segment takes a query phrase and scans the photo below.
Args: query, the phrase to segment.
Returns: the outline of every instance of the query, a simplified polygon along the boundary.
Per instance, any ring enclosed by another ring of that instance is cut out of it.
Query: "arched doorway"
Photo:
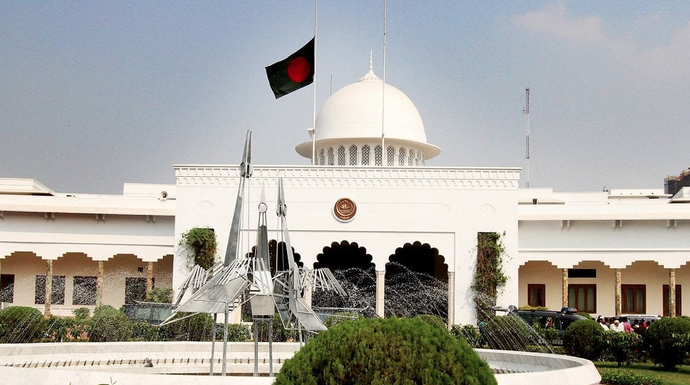
[[[446,320],[448,315],[448,267],[443,256],[428,244],[417,241],[411,244],[407,243],[402,247],[396,249],[395,253],[389,257],[389,261],[386,265],[385,282],[385,316],[404,316],[411,317],[421,314],[432,314]]]
[[[348,298],[343,298],[335,293],[318,290],[313,293],[312,304],[315,309],[332,310],[336,308],[347,310],[355,310],[366,316],[375,316],[375,302],[376,284],[375,265],[372,261],[372,257],[364,247],[360,247],[357,243],[344,240],[339,243],[335,241],[329,246],[323,248],[323,252],[317,255],[317,260],[314,264],[314,269],[329,268],[348,294]]]

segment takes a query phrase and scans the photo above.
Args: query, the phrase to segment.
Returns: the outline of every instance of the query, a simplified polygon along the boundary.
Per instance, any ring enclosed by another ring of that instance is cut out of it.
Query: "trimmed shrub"
[[[506,316],[498,316],[491,318],[481,332],[481,337],[490,349],[526,351],[530,345],[544,345],[541,337],[530,328],[520,317],[508,315]]]
[[[74,309],[72,312],[76,319],[79,320],[84,320],[88,319],[90,315],[90,311],[89,308],[85,307],[79,307],[81,308]]]
[[[136,341],[161,341],[160,328],[150,324],[144,321],[133,321],[132,324],[132,333],[131,340]]]
[[[415,317],[416,318],[433,326],[441,328],[445,330],[447,330],[446,325],[446,323],[443,318],[440,317],[436,315],[430,314],[420,314]]]
[[[298,337],[297,331],[292,329],[286,329],[283,325],[280,316],[276,313],[273,319],[272,330],[272,342],[288,342],[296,340]],[[264,342],[268,341],[269,335],[269,328],[267,322],[260,322],[258,326],[258,340]]]
[[[276,378],[275,385],[296,384],[314,385],[319,384],[371,384],[375,385],[392,384],[497,384],[491,369],[464,340],[457,340],[444,330],[430,325],[418,319],[402,318],[404,319],[389,318],[385,319],[362,319],[352,322],[344,322],[320,334],[311,340],[290,359],[286,361]]]
[[[49,319],[46,322],[46,329],[44,335],[53,341],[58,342],[64,342],[68,340],[72,336],[71,331],[72,327],[78,322],[72,318],[58,317],[51,315]]]
[[[566,354],[586,359],[595,360],[599,357],[606,347],[605,338],[606,333],[596,321],[589,319],[574,321],[565,331],[563,335],[563,343]]]
[[[43,314],[38,310],[34,308],[21,306],[11,306],[0,311],[0,325],[2,325],[2,332],[0,339],[3,343],[27,343],[36,341],[44,336],[46,324]]]
[[[453,325],[450,332],[456,339],[464,339],[467,343],[476,348],[482,348],[481,336],[478,328],[473,325],[468,324],[466,325]]]
[[[660,377],[656,376],[637,374],[626,370],[603,370],[601,373],[601,383],[612,385],[661,385],[662,383]],[[622,335],[626,333],[618,333]]]
[[[328,329],[342,322],[351,321],[359,319],[363,317],[361,314],[354,312],[340,312],[332,315],[326,320],[325,325]]]
[[[153,288],[146,296],[146,302],[161,303],[172,303],[172,296],[173,292],[172,288]]]
[[[163,326],[160,331],[164,339],[176,341],[211,341],[213,333],[214,324],[212,316],[206,313],[200,313],[189,317]],[[188,315],[188,313],[178,313],[177,318],[181,318]],[[220,337],[222,340],[222,327]]]
[[[629,365],[632,359],[639,355],[638,351],[641,344],[641,337],[636,333],[625,333],[610,331],[606,332],[606,342],[608,346],[608,351],[618,364],[619,368],[624,361]]]
[[[244,324],[228,324],[228,341],[235,342],[244,342],[249,341],[253,338],[249,326]],[[217,339],[223,339],[223,325],[219,324],[220,328],[216,335]]]
[[[654,322],[647,328],[644,338],[644,345],[648,352],[650,357],[654,362],[662,365],[665,370],[673,370],[677,365],[681,364],[688,355],[688,350],[684,343],[677,343],[688,339],[682,335],[690,334],[690,319],[682,317],[680,318],[663,318]]]
[[[88,328],[89,341],[94,342],[109,342],[126,341],[130,339],[132,335],[132,323],[123,312],[116,309],[108,305],[103,305],[96,308]]]

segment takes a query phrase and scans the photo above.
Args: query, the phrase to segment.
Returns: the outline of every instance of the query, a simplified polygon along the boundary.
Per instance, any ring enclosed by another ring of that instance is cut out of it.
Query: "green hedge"
[[[131,339],[132,335],[132,323],[123,312],[108,305],[103,305],[96,308],[88,328],[89,341],[94,342],[108,342],[127,341]]]
[[[43,314],[35,308],[19,306],[11,306],[0,311],[0,340],[4,343],[27,343],[39,340],[44,336],[46,324]]]
[[[276,379],[275,385],[296,384],[371,384],[375,385],[392,384],[497,384],[491,369],[464,340],[457,340],[444,330],[417,319],[389,319],[363,319],[351,322],[343,322],[312,339],[290,359],[286,361]]]
[[[606,348],[606,342],[605,337],[606,333],[596,321],[589,319],[574,321],[565,331],[563,335],[563,342],[566,353],[573,356],[584,358],[592,360],[596,360]]]
[[[687,358],[690,346],[682,341],[689,341],[687,335],[690,334],[690,319],[683,317],[678,318],[663,318],[654,322],[647,328],[644,338],[644,345],[649,354],[650,358],[656,363],[661,364],[667,370],[672,370]]]

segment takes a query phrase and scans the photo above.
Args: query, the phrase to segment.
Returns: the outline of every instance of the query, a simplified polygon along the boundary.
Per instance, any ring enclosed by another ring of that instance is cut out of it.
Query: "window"
[[[581,312],[592,313],[596,313],[596,284],[570,284],[568,287],[568,306],[576,308]]]
[[[382,148],[381,146],[377,146],[374,148],[375,160],[375,165],[377,166],[381,166],[383,165],[382,161],[383,162]]]
[[[0,277],[0,302],[13,303],[14,283],[14,274],[2,274]]]
[[[73,292],[72,305],[96,305],[97,277],[89,276],[75,276],[73,279]]]
[[[408,166],[413,166],[414,164],[414,152],[411,148],[409,151],[408,160]]]
[[[405,163],[406,151],[404,148],[400,148],[399,150],[399,154],[398,165],[401,166],[405,166]]]
[[[334,165],[334,150],[331,146],[328,150],[328,165]]]
[[[532,307],[546,307],[545,294],[545,284],[528,284],[528,305]]]
[[[137,301],[144,301],[146,296],[146,278],[132,277],[127,277],[125,280],[125,304],[129,304],[134,303]]]
[[[596,278],[596,269],[568,269],[568,278]]]
[[[319,153],[319,160],[318,164],[321,165],[325,165],[325,154],[324,149],[321,149]]]
[[[51,304],[63,305],[65,297],[65,276],[52,276]],[[46,280],[46,275],[37,275],[35,283],[35,304],[45,304]]]
[[[389,146],[387,149],[387,165],[390,166],[394,166],[395,150],[392,146]]]
[[[356,165],[357,165],[357,146],[353,145],[349,148],[349,165],[353,166]]]
[[[670,316],[669,305],[669,290],[670,286],[666,284],[663,287],[663,316]],[[682,300],[681,289],[681,285],[676,285],[675,294],[676,302],[675,300],[676,314],[677,317],[682,315],[681,311],[682,307],[681,304]]]
[[[645,285],[621,285],[622,292],[621,296],[622,304],[622,312],[629,314],[644,314],[646,311],[646,300]]]
[[[362,165],[369,165],[370,163],[370,147],[367,145],[366,145],[362,147]]]
[[[345,148],[344,146],[340,146],[338,149],[338,165],[344,166],[345,164]]]

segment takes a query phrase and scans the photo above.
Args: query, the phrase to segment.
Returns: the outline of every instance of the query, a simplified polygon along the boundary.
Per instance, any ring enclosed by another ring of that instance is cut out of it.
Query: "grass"
[[[661,366],[656,366],[651,363],[634,363],[629,366],[624,365],[619,368],[622,370],[626,370],[636,374],[660,377],[662,385],[685,385],[690,384],[690,366],[686,365],[679,365],[674,372],[667,372],[662,370]],[[600,372],[604,369],[619,369],[616,362],[594,362],[595,365]]]

